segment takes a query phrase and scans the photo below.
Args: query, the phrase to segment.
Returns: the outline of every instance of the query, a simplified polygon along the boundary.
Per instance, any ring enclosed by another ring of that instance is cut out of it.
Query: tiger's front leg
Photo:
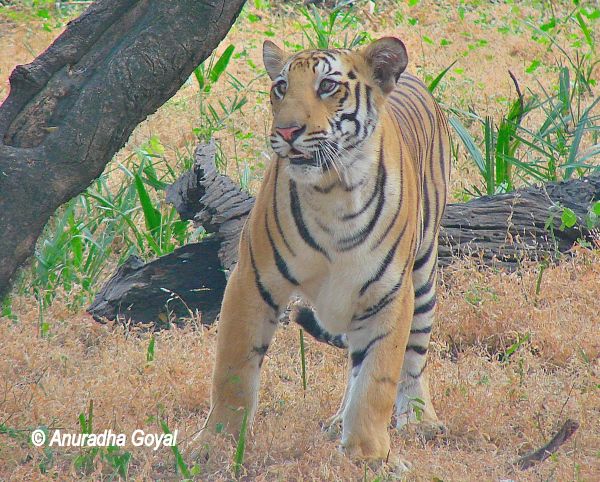
[[[365,320],[358,319],[355,324],[364,328],[348,332],[349,354],[352,366],[346,402],[343,410],[342,423],[342,448],[352,458],[364,459],[368,461],[386,461],[402,466],[401,462],[390,455],[390,439],[388,430],[399,382],[404,355],[409,334],[414,302],[412,283],[407,279],[394,300]],[[372,310],[378,309],[376,304]],[[368,310],[363,316],[370,314]]]
[[[257,407],[261,365],[277,326],[281,306],[285,306],[288,294],[280,285],[277,290],[270,290],[257,266],[257,261],[249,246],[241,244],[240,249],[240,260],[231,275],[226,288],[218,326],[216,359],[212,378],[211,407],[207,420],[199,437],[201,443],[209,440],[211,434],[224,431],[238,437],[245,411],[250,427]]]

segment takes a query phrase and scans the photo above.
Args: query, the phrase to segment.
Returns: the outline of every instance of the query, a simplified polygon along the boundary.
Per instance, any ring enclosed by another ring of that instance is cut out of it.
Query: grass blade
[[[244,412],[238,441],[235,454],[234,463],[233,465],[235,477],[238,478],[243,464],[245,450],[246,440],[246,435],[248,416],[248,410],[245,408]]]
[[[580,119],[575,132],[572,143],[569,150],[568,160],[567,164],[575,164],[577,161],[577,156],[582,138],[585,132],[585,127],[588,122],[589,113],[600,100],[600,96],[585,110]],[[569,179],[576,168],[572,166],[565,169],[564,180]]]
[[[152,202],[141,178],[138,174],[134,174],[135,186],[143,210],[146,226],[151,233],[156,231],[160,228],[161,222],[161,216],[160,211],[156,210]]]
[[[300,329],[300,346],[301,362],[302,378],[303,386],[303,390],[306,391],[307,387],[306,369],[305,350],[305,345],[304,340],[303,331],[304,330]]]
[[[151,362],[154,361],[155,351],[155,339],[154,335],[152,335],[149,342],[146,355],[147,362]]]
[[[486,175],[486,163],[479,148],[477,146],[472,136],[456,116],[450,116],[449,122],[452,126],[463,143],[466,150],[473,159],[481,174],[484,176]]]
[[[453,61],[450,65],[440,72],[432,81],[428,86],[428,89],[432,94],[434,90],[435,90],[439,83],[445,76],[452,67],[457,63],[458,59]]]
[[[188,466],[185,462],[176,444],[171,447],[171,448],[175,458],[177,468],[186,479],[192,479],[193,475]],[[161,420],[160,422],[164,433],[167,434],[172,434],[165,420]]]

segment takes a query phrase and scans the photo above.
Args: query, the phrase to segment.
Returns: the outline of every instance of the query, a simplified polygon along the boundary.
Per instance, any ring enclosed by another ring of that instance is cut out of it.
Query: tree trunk
[[[32,254],[36,240],[48,219],[59,206],[85,189],[103,170],[106,164],[125,143],[135,127],[177,92],[196,66],[206,59],[227,33],[243,6],[244,0],[205,2],[195,0],[98,0],[68,26],[49,48],[30,64],[17,66],[10,76],[10,93],[0,108],[0,299],[8,292],[10,280],[17,268]]]
[[[191,244],[146,264],[138,262],[133,269],[117,272],[100,291],[88,311],[98,319],[123,317],[136,321],[162,320],[171,315],[174,322],[179,315],[169,307],[175,293],[186,305],[183,316],[195,311],[202,312],[202,323],[211,324],[219,310],[226,277],[215,276],[213,271],[203,272],[203,266],[219,266],[226,273],[237,263],[239,234],[254,202],[253,198],[243,191],[228,177],[217,173],[214,163],[215,146],[211,143],[197,147],[195,168],[185,174],[167,190],[167,201],[173,204],[183,219],[192,219],[211,233],[210,244],[206,242]],[[458,257],[471,256],[486,264],[516,269],[524,259],[552,258],[569,250],[578,239],[592,238],[593,234],[582,226],[560,230],[560,205],[573,209],[581,225],[591,202],[600,199],[600,175],[586,178],[560,183],[551,183],[541,187],[530,187],[506,194],[477,198],[466,203],[448,204],[442,223],[439,252],[440,265],[445,266]],[[204,292],[202,300],[197,297],[197,292]],[[199,268],[191,272],[189,264]]]

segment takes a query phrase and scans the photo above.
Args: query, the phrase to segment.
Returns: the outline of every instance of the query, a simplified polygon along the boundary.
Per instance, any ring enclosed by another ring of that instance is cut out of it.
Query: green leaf
[[[135,187],[143,210],[146,227],[151,233],[157,231],[161,225],[161,213],[154,207],[141,178],[138,174],[134,174]]]
[[[577,217],[573,210],[570,210],[572,209],[564,207],[561,216],[561,220],[564,225],[568,228],[572,228],[577,222]]]
[[[486,171],[486,163],[482,155],[481,151],[477,146],[472,136],[456,116],[450,116],[449,121],[464,145],[466,150],[473,159],[481,174],[485,177]]]
[[[576,19],[585,37],[587,43],[590,48],[593,49],[594,47],[594,41],[591,33],[587,25],[583,19],[582,15],[578,12],[575,16]]]
[[[532,73],[536,70],[538,69],[541,64],[541,61],[537,59],[536,59],[531,62],[531,64],[526,68],[526,72],[528,73]]]
[[[155,339],[154,335],[152,335],[149,342],[147,350],[147,357],[146,355],[147,362],[151,362],[154,361],[155,351]]]
[[[592,206],[591,208],[592,212],[598,216],[600,216],[600,201],[596,201]]]
[[[220,77],[226,69],[228,65],[232,55],[235,48],[234,45],[229,45],[225,50],[219,59],[214,65],[209,75],[210,80],[213,84],[217,82]]]
[[[547,32],[552,29],[556,26],[556,20],[557,19],[553,18],[548,22],[546,23],[541,25],[540,28],[542,31]]]

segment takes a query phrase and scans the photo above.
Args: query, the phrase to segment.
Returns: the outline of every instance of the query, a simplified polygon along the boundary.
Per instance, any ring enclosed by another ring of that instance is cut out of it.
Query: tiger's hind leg
[[[413,281],[415,293],[415,304],[409,339],[407,344],[396,401],[397,428],[401,428],[411,422],[418,422],[422,424],[420,428],[426,438],[430,438],[441,432],[445,431],[443,424],[439,421],[431,400],[427,369],[427,355],[433,322],[436,302],[437,242],[435,240],[415,262],[413,273]]]

